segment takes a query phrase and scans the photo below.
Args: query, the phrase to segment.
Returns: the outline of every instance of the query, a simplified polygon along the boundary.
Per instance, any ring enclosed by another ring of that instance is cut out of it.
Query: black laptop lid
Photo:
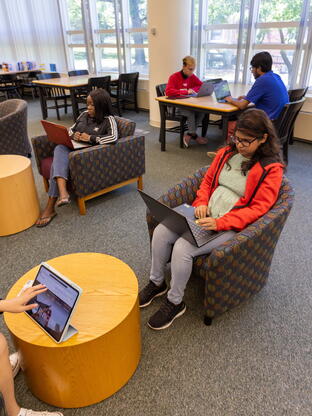
[[[228,83],[228,82],[224,80],[217,83],[214,86],[214,90],[217,100],[222,100],[226,97],[230,96],[231,95]]]
[[[197,245],[196,241],[190,231],[186,218],[177,212],[158,201],[153,198],[142,191],[139,190],[140,195],[151,212],[158,222],[160,222],[166,226],[166,227],[175,232],[184,238],[192,244]]]

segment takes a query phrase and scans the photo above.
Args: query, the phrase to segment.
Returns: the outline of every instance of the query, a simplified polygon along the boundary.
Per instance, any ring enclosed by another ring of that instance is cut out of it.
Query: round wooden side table
[[[4,314],[5,321],[12,335],[16,347],[22,356],[22,365],[28,386],[33,394],[43,401],[58,407],[69,408],[87,406],[98,402],[110,396],[126,384],[135,371],[139,362],[141,351],[140,320],[138,302],[138,284],[136,276],[130,267],[120,260],[108,255],[96,253],[74,253],[49,260],[46,262],[81,287],[83,291],[71,323],[79,332],[67,341],[57,344],[47,335],[25,314]],[[36,266],[19,279],[9,292],[8,299],[16,296],[26,282],[35,277],[39,266]]]
[[[38,218],[40,210],[30,159],[19,155],[0,155],[0,236],[4,236],[20,232],[32,226]]]

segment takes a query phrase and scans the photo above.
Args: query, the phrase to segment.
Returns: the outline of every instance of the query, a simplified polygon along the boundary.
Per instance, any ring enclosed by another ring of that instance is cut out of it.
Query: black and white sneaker
[[[159,310],[150,318],[148,322],[148,326],[153,329],[158,330],[164,329],[170,326],[175,319],[183,315],[186,310],[186,306],[183,300],[180,304],[176,305],[172,303],[167,299],[166,300]]]
[[[166,293],[168,289],[165,281],[161,286],[158,286],[151,281],[139,292],[139,304],[140,308],[146,307],[147,306],[151,303],[153,299],[162,295]]]

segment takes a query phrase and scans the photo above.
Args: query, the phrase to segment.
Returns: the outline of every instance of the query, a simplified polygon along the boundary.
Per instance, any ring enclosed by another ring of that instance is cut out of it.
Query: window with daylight
[[[62,2],[62,17],[66,50],[67,53],[68,67],[75,70],[82,69],[88,69],[89,65],[88,59],[87,46],[83,13],[82,4],[81,0],[66,0]]]
[[[211,2],[207,0],[193,0],[192,17],[193,36],[191,42],[192,53],[197,57],[198,63],[197,73],[204,79],[221,77],[231,81],[247,83],[252,79],[248,69],[251,58],[256,53],[264,50],[270,52],[273,58],[273,70],[281,76],[286,85],[292,88],[311,84],[311,56],[312,24],[310,0],[215,0]]]
[[[83,69],[88,68],[90,72],[140,72],[140,75],[148,74],[148,52],[147,29],[147,0],[58,0],[61,6],[66,39],[66,43],[69,65],[75,69]]]

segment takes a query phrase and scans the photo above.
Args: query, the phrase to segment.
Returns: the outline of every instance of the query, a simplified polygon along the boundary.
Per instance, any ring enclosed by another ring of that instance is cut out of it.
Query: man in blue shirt
[[[226,101],[242,110],[243,110],[248,106],[250,102],[254,104],[256,108],[261,109],[266,112],[266,113],[271,120],[277,119],[281,112],[285,104],[289,102],[289,98],[287,90],[279,75],[276,74],[271,70],[273,61],[272,60],[272,56],[267,52],[260,52],[253,57],[250,63],[250,69],[255,79],[255,82],[247,95],[234,98],[230,96],[225,98]],[[228,133],[227,142],[229,142],[230,138],[233,134],[236,126],[236,121],[229,121],[228,126]]]
[[[246,96],[242,96],[235,99],[231,97],[226,97],[226,101],[236,106],[242,110],[246,108],[250,102],[254,103],[256,108],[264,110],[271,120],[277,119],[281,112],[285,104],[289,102],[288,92],[280,76],[272,72],[272,56],[267,52],[260,52],[255,55],[250,62],[252,74],[256,80],[251,89]]]

